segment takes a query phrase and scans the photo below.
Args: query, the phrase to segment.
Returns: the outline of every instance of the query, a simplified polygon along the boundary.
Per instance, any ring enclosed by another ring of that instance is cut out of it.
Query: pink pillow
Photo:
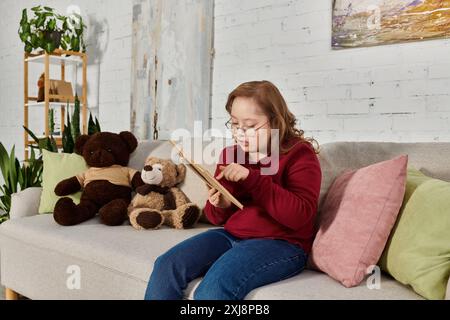
[[[312,247],[309,263],[311,267],[321,270],[347,287],[358,286],[366,275],[368,266],[376,265],[382,253],[401,207],[405,191],[408,155],[402,155],[390,160],[381,162],[356,170],[347,170],[335,179],[327,194],[318,219],[318,231]]]

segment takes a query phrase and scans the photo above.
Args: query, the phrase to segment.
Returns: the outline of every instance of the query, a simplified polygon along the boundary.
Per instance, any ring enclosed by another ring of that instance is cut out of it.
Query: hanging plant
[[[31,19],[28,19],[28,13],[27,8],[23,9],[18,32],[21,40],[24,44],[24,50],[29,53],[36,49],[40,48],[44,50],[48,53],[52,53],[56,49],[61,48],[65,50],[78,51],[86,52],[86,47],[84,40],[83,35],[86,28],[80,15],[73,13],[69,16],[59,15],[53,8],[39,5],[30,9],[34,15]]]

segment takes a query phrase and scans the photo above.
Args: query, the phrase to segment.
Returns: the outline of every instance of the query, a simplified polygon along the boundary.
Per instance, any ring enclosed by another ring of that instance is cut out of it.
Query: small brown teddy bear
[[[158,229],[162,224],[178,229],[188,228],[194,225],[200,217],[201,212],[198,206],[191,202],[188,198],[176,185],[184,181],[186,173],[186,167],[182,164],[177,165],[171,161],[149,156],[146,160],[144,168],[140,176],[145,184],[136,189],[137,193],[133,199],[128,209],[130,223],[135,228],[139,230],[144,229]]]
[[[98,212],[101,220],[104,224],[113,226],[122,224],[127,218],[127,208],[131,201],[132,190],[144,184],[139,171],[126,167],[128,163],[130,154],[136,149],[138,142],[131,132],[125,131],[118,134],[107,132],[99,132],[91,136],[83,135],[76,140],[75,149],[77,154],[81,154],[90,168],[83,173],[59,182],[55,188],[56,196],[66,196],[83,189],[79,205],[75,204],[71,198],[66,197],[59,199],[55,206],[54,213],[54,220],[61,225],[67,226],[79,224],[95,216]]]

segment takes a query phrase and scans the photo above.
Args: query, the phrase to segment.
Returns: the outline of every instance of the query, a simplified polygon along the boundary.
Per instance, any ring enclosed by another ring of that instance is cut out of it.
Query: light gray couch
[[[104,226],[95,219],[74,227],[63,227],[56,224],[51,215],[36,215],[36,210],[27,212],[11,212],[12,219],[0,226],[1,282],[8,290],[9,298],[15,298],[14,291],[32,299],[142,299],[156,257],[184,239],[216,226],[200,222],[195,228],[186,230],[175,230],[165,227],[155,231],[136,231],[129,225],[114,227]],[[397,143],[375,142],[335,142],[322,145],[322,150],[319,156],[323,173],[320,202],[334,178],[346,168],[358,168],[403,154],[409,154],[409,164],[431,176],[450,181],[450,143]],[[386,275],[382,275],[380,289],[369,289],[364,281],[359,287],[346,288],[323,273],[306,270],[295,277],[253,290],[245,299],[422,299],[415,292]],[[147,154],[169,158],[171,148],[168,142],[141,142],[130,161],[130,166],[140,169]],[[203,206],[206,199],[206,188],[196,175],[189,170],[182,190],[195,202]],[[15,207],[28,206],[29,201],[36,207],[39,200],[39,190],[34,195],[17,197]],[[191,282],[185,292],[186,299],[192,299],[192,295],[201,278]],[[70,287],[71,282],[79,273],[80,288]],[[214,166],[208,166],[212,172]]]

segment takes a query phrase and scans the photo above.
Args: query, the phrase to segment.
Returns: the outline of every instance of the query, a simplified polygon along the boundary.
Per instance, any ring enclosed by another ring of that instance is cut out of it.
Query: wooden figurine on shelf
[[[45,100],[45,73],[42,73],[37,83],[38,87],[38,93],[37,102],[41,102]]]
[[[49,94],[54,95],[62,95],[73,99],[73,91],[71,83],[61,80],[54,80],[50,79],[50,83]],[[45,100],[45,73],[42,73],[37,83],[38,87],[38,93],[37,102],[41,102]],[[59,99],[52,98],[48,100],[51,102],[66,102]]]

